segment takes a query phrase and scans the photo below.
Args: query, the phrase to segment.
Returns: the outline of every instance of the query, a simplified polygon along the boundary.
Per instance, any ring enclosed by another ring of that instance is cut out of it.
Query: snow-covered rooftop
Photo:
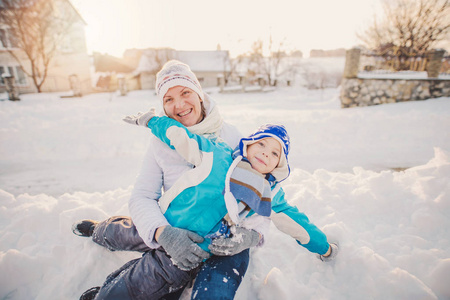
[[[427,72],[406,71],[396,72],[390,72],[383,70],[379,71],[360,71],[358,74],[358,78],[375,79],[390,79],[419,80],[436,79],[434,78],[428,78]],[[440,74],[437,79],[443,79],[450,80],[450,74]]]
[[[229,60],[229,56],[228,51],[220,50],[214,51],[176,51],[175,55],[177,59],[189,65],[191,69],[195,72],[221,72],[230,70]]]

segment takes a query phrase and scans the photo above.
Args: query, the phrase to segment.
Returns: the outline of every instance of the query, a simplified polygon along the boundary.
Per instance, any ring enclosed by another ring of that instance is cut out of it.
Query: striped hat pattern
[[[197,93],[201,99],[204,99],[204,95],[200,84],[197,78],[188,65],[176,60],[171,60],[166,63],[163,67],[157,74],[156,82],[155,87],[156,93],[162,104],[164,96],[170,88],[177,86],[182,86],[187,87],[191,89]]]

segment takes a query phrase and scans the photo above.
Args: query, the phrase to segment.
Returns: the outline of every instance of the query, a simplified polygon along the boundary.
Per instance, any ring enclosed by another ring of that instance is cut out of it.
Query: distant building
[[[81,91],[87,91],[91,89],[90,70],[90,59],[87,53],[85,33],[84,30],[86,23],[78,12],[68,0],[48,0],[53,2],[54,12],[60,14],[74,16],[75,22],[62,43],[58,46],[57,53],[51,62],[48,72],[48,76],[43,85],[41,91],[44,92],[69,91],[71,88],[69,77],[73,78],[75,74],[81,86]],[[31,93],[37,91],[33,83],[31,78],[27,76],[19,64],[11,55],[7,50],[12,50],[18,57],[24,57],[23,53],[16,45],[13,37],[8,29],[8,24],[0,24],[0,74],[6,73],[14,76],[20,93]],[[0,92],[5,92],[4,80],[0,80]]]
[[[221,50],[211,51],[181,51],[168,48],[162,48],[158,49],[152,48],[147,49],[132,49],[125,51],[123,60],[131,65],[135,64],[135,69],[132,73],[134,79],[128,80],[129,84],[137,89],[155,89],[156,74],[167,61],[174,59],[178,60],[189,65],[191,69],[197,76],[202,87],[218,86],[218,77],[224,77],[226,73],[230,73],[230,60],[228,51]]]
[[[346,49],[342,48],[340,48],[338,49],[328,50],[314,49],[310,51],[310,57],[344,57],[346,54]]]
[[[303,53],[299,50],[296,50],[290,53],[291,58],[292,57],[302,58],[303,57]]]

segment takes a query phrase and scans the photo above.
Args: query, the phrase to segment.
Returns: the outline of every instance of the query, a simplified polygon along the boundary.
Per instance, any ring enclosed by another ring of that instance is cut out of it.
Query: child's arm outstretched
[[[272,200],[272,211],[271,218],[278,229],[296,239],[297,243],[309,250],[311,252],[319,254],[319,258],[324,261],[328,261],[334,259],[338,253],[339,249],[338,245],[334,243],[328,243],[326,235],[316,226],[311,222],[305,214],[299,211],[297,207],[288,204],[284,197],[284,191],[280,188],[279,188]]]
[[[155,109],[151,108],[147,113],[139,113],[135,116],[126,116],[123,120],[128,123],[140,126],[144,126],[150,128],[155,136],[170,147],[172,149],[176,150],[185,160],[194,165],[197,166],[202,162],[202,150],[207,151],[211,148],[211,142],[207,139],[199,135],[193,134],[184,126],[176,120],[164,116],[159,118],[155,114]]]

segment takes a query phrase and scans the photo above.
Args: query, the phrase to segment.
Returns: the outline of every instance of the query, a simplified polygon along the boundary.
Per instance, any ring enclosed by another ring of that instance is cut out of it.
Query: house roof
[[[230,69],[229,55],[228,51],[220,50],[214,51],[175,51],[175,59],[176,59],[190,66],[190,67],[193,72],[218,72],[229,71]]]
[[[85,25],[87,25],[87,23],[79,12],[73,5],[70,0],[66,0],[78,16],[80,19],[84,24]]]
[[[157,72],[161,67],[161,63],[164,63],[169,60],[174,59],[178,60],[190,66],[191,70],[194,72],[221,72],[230,70],[230,63],[228,51],[219,50],[215,51],[180,51],[169,48],[150,48],[146,49],[130,49],[125,51],[124,56],[127,57],[138,57],[138,62],[133,73],[138,74],[144,72]]]
[[[95,71],[98,72],[109,72],[124,73],[128,73],[132,72],[134,68],[131,66],[127,65],[127,64],[123,59],[119,58],[106,54],[104,54],[94,53],[93,58],[94,56],[94,63]]]
[[[86,21],[84,19],[78,11],[73,5],[70,0],[62,0],[62,1],[67,3],[76,14],[79,18],[84,24],[85,25],[87,25]],[[25,4],[25,2],[21,3],[23,2],[18,3],[20,2],[14,3],[14,2],[10,4],[9,3],[8,7],[12,7],[11,4],[14,5],[16,4],[21,6]],[[0,8],[4,8],[4,4],[2,0],[0,0]],[[35,0],[26,0],[29,2],[33,1]]]

